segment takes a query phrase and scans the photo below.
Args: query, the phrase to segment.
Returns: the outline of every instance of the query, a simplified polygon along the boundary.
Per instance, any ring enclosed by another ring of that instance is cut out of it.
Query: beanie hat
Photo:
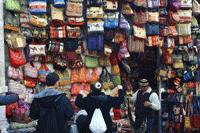
[[[149,85],[149,83],[147,79],[142,79],[139,81],[139,85],[143,87],[145,87]]]
[[[46,76],[46,84],[47,86],[51,86],[55,85],[58,80],[59,80],[59,76],[54,72],[50,73]]]
[[[101,89],[102,86],[100,82],[96,82],[96,83],[91,85],[91,89],[94,90],[101,90]]]

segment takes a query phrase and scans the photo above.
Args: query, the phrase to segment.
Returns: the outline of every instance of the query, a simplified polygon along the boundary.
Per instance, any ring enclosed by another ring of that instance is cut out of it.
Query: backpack
[[[90,130],[94,133],[104,133],[107,129],[107,127],[101,111],[100,108],[96,108],[93,114],[91,121],[89,125]]]

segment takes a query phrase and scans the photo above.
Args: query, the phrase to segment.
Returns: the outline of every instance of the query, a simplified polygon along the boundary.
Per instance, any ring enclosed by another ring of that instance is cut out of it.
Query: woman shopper
[[[91,121],[93,114],[96,108],[100,108],[101,111],[106,125],[107,127],[107,129],[105,133],[112,133],[112,120],[110,115],[110,111],[112,107],[118,107],[124,102],[124,98],[125,92],[120,84],[118,87],[119,91],[118,92],[118,97],[113,97],[106,95],[102,92],[101,91],[101,84],[98,82],[94,84],[96,85],[91,85],[91,90],[92,90],[84,99],[83,96],[80,94],[78,95],[75,102],[76,106],[77,106],[81,109],[86,110],[87,114],[88,115],[84,118],[85,117],[80,116],[78,116],[83,118],[79,119],[82,120],[78,122],[79,118],[77,118],[77,125],[80,133],[92,133],[89,128],[89,125]]]
[[[33,120],[38,119],[38,124],[36,128],[36,133],[69,133],[70,129],[67,120],[70,120],[74,113],[72,107],[70,100],[66,97],[65,93],[55,90],[56,87],[59,80],[59,76],[54,72],[53,73],[49,73],[46,78],[46,82],[47,88],[42,91],[34,96],[34,98],[30,108],[30,116]]]

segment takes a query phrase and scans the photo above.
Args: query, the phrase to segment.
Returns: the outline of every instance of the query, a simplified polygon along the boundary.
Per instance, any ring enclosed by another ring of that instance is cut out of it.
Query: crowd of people
[[[70,127],[68,123],[72,118],[74,116],[74,112],[70,100],[66,97],[65,93],[57,90],[56,89],[59,80],[59,76],[54,72],[48,74],[46,78],[46,89],[35,95],[30,108],[30,117],[35,120],[39,120],[36,129],[36,133],[66,133],[70,132]],[[112,133],[112,120],[110,114],[110,110],[114,107],[118,107],[124,102],[125,90],[121,85],[117,85],[118,92],[118,96],[116,97],[109,96],[100,91],[102,87],[100,82],[91,85],[91,92],[86,96],[81,93],[76,97],[75,105],[81,110],[79,111],[85,113],[77,113],[76,122],[79,133],[92,133],[91,128],[91,122],[94,116],[96,108],[101,110],[103,119],[105,123],[106,129],[105,133]],[[135,92],[131,98],[131,102],[135,107],[135,114],[136,118],[134,124],[132,125],[136,133],[146,132],[151,133],[153,132],[154,116],[154,112],[160,110],[161,106],[158,96],[151,88],[147,79],[140,79],[139,84],[140,88]],[[24,98],[24,95],[10,94],[0,95],[0,105],[6,105],[17,101]]]

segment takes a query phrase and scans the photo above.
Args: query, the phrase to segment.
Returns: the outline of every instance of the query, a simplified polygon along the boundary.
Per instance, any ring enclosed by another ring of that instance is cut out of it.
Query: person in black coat
[[[122,86],[119,86],[118,97],[113,97],[106,95],[102,92],[101,91],[101,85],[98,81],[96,84],[91,86],[92,92],[89,94],[84,99],[83,96],[81,94],[77,95],[77,97],[75,103],[80,109],[86,110],[87,114],[87,121],[83,122],[84,125],[86,125],[81,127],[85,127],[86,132],[83,132],[81,131],[81,133],[91,133],[90,128],[89,130],[89,125],[95,109],[98,108],[100,108],[107,127],[107,129],[106,133],[112,133],[112,120],[110,115],[110,111],[112,107],[119,107],[124,101],[124,97],[125,93],[122,89]],[[85,129],[78,129],[80,130],[84,130]]]
[[[58,75],[55,73],[49,73],[46,78],[46,84],[48,88],[35,95],[32,103],[30,109],[30,117],[35,120],[38,119],[38,124],[36,128],[36,133],[69,133],[70,129],[67,120],[70,120],[74,113],[72,107],[71,103],[64,93],[56,90],[54,89],[59,79]]]
[[[0,95],[0,105],[5,105],[9,104],[14,103],[20,99],[24,99],[25,95],[23,94],[20,95],[16,94],[6,94],[4,95]]]

